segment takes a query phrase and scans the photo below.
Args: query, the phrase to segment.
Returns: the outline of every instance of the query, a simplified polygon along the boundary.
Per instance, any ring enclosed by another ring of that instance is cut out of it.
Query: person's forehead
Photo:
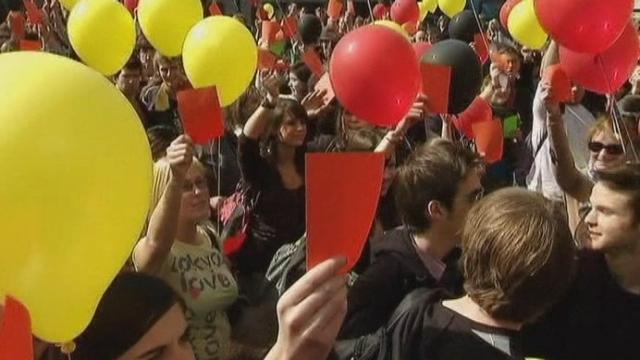
[[[609,208],[626,208],[631,200],[629,195],[623,192],[615,190],[605,182],[599,181],[594,186],[591,196],[590,200],[592,206],[601,206]]]

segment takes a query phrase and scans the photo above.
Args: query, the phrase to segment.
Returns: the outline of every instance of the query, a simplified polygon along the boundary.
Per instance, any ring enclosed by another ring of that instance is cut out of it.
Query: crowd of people
[[[151,209],[129,261],[106,291],[89,326],[76,340],[70,359],[197,359],[201,360],[254,359],[526,359],[639,359],[637,336],[640,330],[640,63],[624,88],[606,97],[592,93],[573,82],[570,101],[558,103],[553,84],[543,78],[544,71],[559,62],[558,47],[552,39],[541,51],[524,48],[511,39],[498,21],[481,12],[479,18],[492,54],[483,68],[484,83],[477,99],[488,103],[498,122],[517,117],[517,131],[504,136],[503,159],[489,164],[469,135],[470,112],[446,115],[429,112],[427,97],[420,95],[406,117],[393,128],[377,127],[350,113],[337,99],[325,102],[327,90],[315,87],[320,79],[303,60],[302,53],[313,48],[326,65],[342,35],[376,20],[362,5],[335,18],[328,17],[325,6],[279,4],[276,10],[289,17],[314,16],[322,29],[315,39],[291,38],[282,54],[290,67],[257,70],[254,82],[236,102],[224,109],[224,136],[206,145],[196,145],[183,128],[176,94],[190,86],[180,59],[162,56],[139,31],[134,55],[112,80],[135,109],[147,134],[154,163]],[[362,256],[349,274],[340,272],[347,260],[337,256],[305,272],[306,210],[305,155],[311,152],[383,152],[386,166],[378,207]],[[0,26],[1,52],[19,51],[22,38],[40,41],[42,50],[74,58],[65,30],[66,12],[57,0],[43,0],[43,23],[25,24],[14,8]],[[410,41],[436,43],[448,38],[448,18],[438,11],[425,17]],[[241,199],[244,211],[241,246],[230,253],[227,248],[230,232],[221,218],[231,198]],[[34,338],[36,359],[64,359],[60,347]],[[260,15],[254,21],[235,15],[251,29],[259,46],[268,47],[261,38]],[[284,257],[284,271],[273,273]]]

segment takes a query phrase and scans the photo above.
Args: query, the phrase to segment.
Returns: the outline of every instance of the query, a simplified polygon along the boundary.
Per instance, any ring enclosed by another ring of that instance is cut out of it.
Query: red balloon
[[[505,29],[508,29],[508,18],[512,10],[515,6],[516,5],[522,1],[523,0],[507,0],[503,5],[501,8],[500,13],[500,21],[502,25]]]
[[[640,55],[640,42],[632,22],[628,24],[622,34],[610,48],[599,54],[579,53],[561,46],[559,52],[562,69],[577,83],[592,91],[602,94],[609,94],[618,90],[629,78],[632,73]]]
[[[417,23],[420,14],[418,6],[416,0],[396,0],[391,7],[390,13],[392,19],[399,24],[412,23]]]
[[[418,60],[419,62],[423,55],[425,54],[432,48],[432,44],[428,42],[417,42],[419,43],[415,43],[412,45],[413,47]]]
[[[571,50],[589,53],[599,53],[609,48],[621,35],[630,19],[634,6],[634,0],[535,0],[536,13],[543,28],[561,45]]]
[[[379,20],[385,18],[388,13],[389,13],[389,9],[379,2],[377,5],[375,5],[372,11],[375,19]]]
[[[384,126],[394,126],[408,113],[420,89],[421,77],[419,64],[412,46],[402,34],[383,26],[368,25],[347,33],[339,42],[335,48],[330,63],[330,77],[337,98],[347,110],[359,118],[374,124]]]

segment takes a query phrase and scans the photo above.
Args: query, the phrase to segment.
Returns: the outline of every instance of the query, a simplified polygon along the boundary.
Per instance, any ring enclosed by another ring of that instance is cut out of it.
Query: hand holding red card
[[[384,155],[380,153],[314,153],[307,155],[306,186],[307,218],[307,269],[311,268],[325,260],[337,256],[346,256],[348,261],[342,273],[348,272],[358,260],[366,242],[375,217],[383,179]]]
[[[325,90],[325,94],[323,98],[323,104],[326,105],[330,103],[335,97],[335,93],[332,86],[330,78],[329,73],[325,73],[320,79],[316,85],[315,88],[316,91],[321,91]]]
[[[198,89],[188,89],[179,92],[177,96],[179,113],[186,132],[197,144],[206,144],[214,138],[218,138],[224,133],[224,129],[222,119],[222,110],[219,101],[218,95],[215,87]]]
[[[0,331],[0,360],[34,359],[30,315],[28,309],[19,301],[11,297],[6,297],[4,307],[4,312],[0,318],[1,322]]]
[[[451,67],[428,63],[421,63],[422,83],[422,93],[427,96],[428,106],[428,112],[448,114],[449,102],[449,96],[451,80]]]
[[[572,96],[571,88],[572,88],[571,80],[559,64],[548,66],[544,71],[542,81],[550,84],[552,89],[551,93],[553,100],[559,103],[561,102],[565,103],[570,101]]]

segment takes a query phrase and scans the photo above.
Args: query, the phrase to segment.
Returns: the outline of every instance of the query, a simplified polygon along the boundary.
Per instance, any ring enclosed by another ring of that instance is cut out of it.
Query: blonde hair
[[[569,228],[561,208],[539,194],[516,188],[510,188],[495,192],[478,203],[470,212],[464,227],[462,239],[463,247],[462,267],[465,280],[465,290],[470,298],[491,316],[500,319],[521,322],[529,322],[547,310],[560,296],[571,282],[574,266],[574,246]]]

